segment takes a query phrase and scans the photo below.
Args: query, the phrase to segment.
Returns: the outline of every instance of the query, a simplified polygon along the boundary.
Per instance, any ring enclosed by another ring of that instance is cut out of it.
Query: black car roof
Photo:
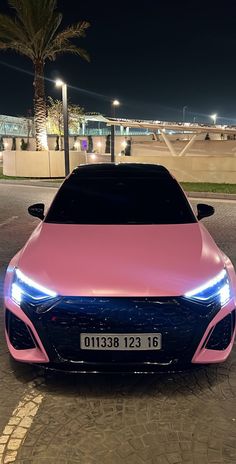
[[[147,177],[151,177],[155,176],[163,178],[167,178],[171,179],[172,177],[170,173],[164,166],[155,164],[133,163],[121,163],[117,164],[113,163],[97,163],[99,164],[81,165],[74,169],[71,175],[76,176],[83,177],[98,176],[96,175],[114,176],[118,175],[127,176],[138,177],[142,176]]]

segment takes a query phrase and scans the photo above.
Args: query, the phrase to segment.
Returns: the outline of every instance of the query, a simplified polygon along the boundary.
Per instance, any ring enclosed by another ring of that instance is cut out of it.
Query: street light
[[[216,125],[217,114],[215,114],[217,113],[213,114],[210,116],[213,121],[213,124]]]
[[[63,80],[57,79],[55,83],[57,87],[61,87],[62,89],[62,95],[63,115],[64,135],[64,149],[65,169],[65,176],[69,175],[70,170],[69,163],[69,140],[68,119],[68,111],[67,90],[67,84],[62,81]]]
[[[79,146],[80,146],[79,142],[76,141],[74,144],[74,148],[78,151],[79,151]]]
[[[98,141],[97,143],[98,153],[101,154],[102,145],[101,141]]]
[[[115,112],[116,106],[117,108],[120,104],[120,102],[116,99],[112,101],[113,112],[113,116],[115,119]]]

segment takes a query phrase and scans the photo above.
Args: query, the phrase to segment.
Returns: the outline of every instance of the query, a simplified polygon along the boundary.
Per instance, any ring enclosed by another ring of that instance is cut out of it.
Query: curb
[[[23,180],[13,179],[15,180],[7,179],[0,179],[0,185],[16,185],[29,186],[36,187],[34,186],[41,187],[51,187],[58,188],[64,180],[64,178],[62,179],[58,179],[58,181],[55,181],[53,182],[49,180],[39,180],[33,179],[29,180],[27,179]]]
[[[187,196],[191,198],[200,198],[219,199],[230,200],[235,201],[236,199],[236,194],[232,194],[212,192],[186,192]]]

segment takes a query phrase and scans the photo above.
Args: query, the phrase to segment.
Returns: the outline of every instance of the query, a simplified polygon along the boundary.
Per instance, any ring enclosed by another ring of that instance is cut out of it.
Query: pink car
[[[74,170],[61,186],[46,215],[43,204],[32,205],[29,209],[30,214],[42,220],[25,245],[9,263],[5,281],[5,321],[6,339],[11,355],[17,360],[30,363],[39,363],[52,368],[64,368],[82,372],[112,371],[127,372],[155,372],[161,365],[171,369],[182,364],[223,362],[230,354],[235,338],[236,277],[232,262],[217,246],[208,232],[199,220],[214,213],[212,206],[198,204],[197,219],[180,186],[164,167],[156,165],[131,164],[102,164],[82,166]]]

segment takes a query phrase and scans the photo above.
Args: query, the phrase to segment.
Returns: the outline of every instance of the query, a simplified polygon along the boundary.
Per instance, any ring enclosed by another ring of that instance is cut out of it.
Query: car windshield
[[[57,194],[48,213],[45,222],[51,223],[76,224],[183,224],[196,222],[196,219],[186,198],[178,184],[175,180],[170,177],[141,177],[104,176],[100,175],[94,176],[75,176],[71,175],[64,183]]]

